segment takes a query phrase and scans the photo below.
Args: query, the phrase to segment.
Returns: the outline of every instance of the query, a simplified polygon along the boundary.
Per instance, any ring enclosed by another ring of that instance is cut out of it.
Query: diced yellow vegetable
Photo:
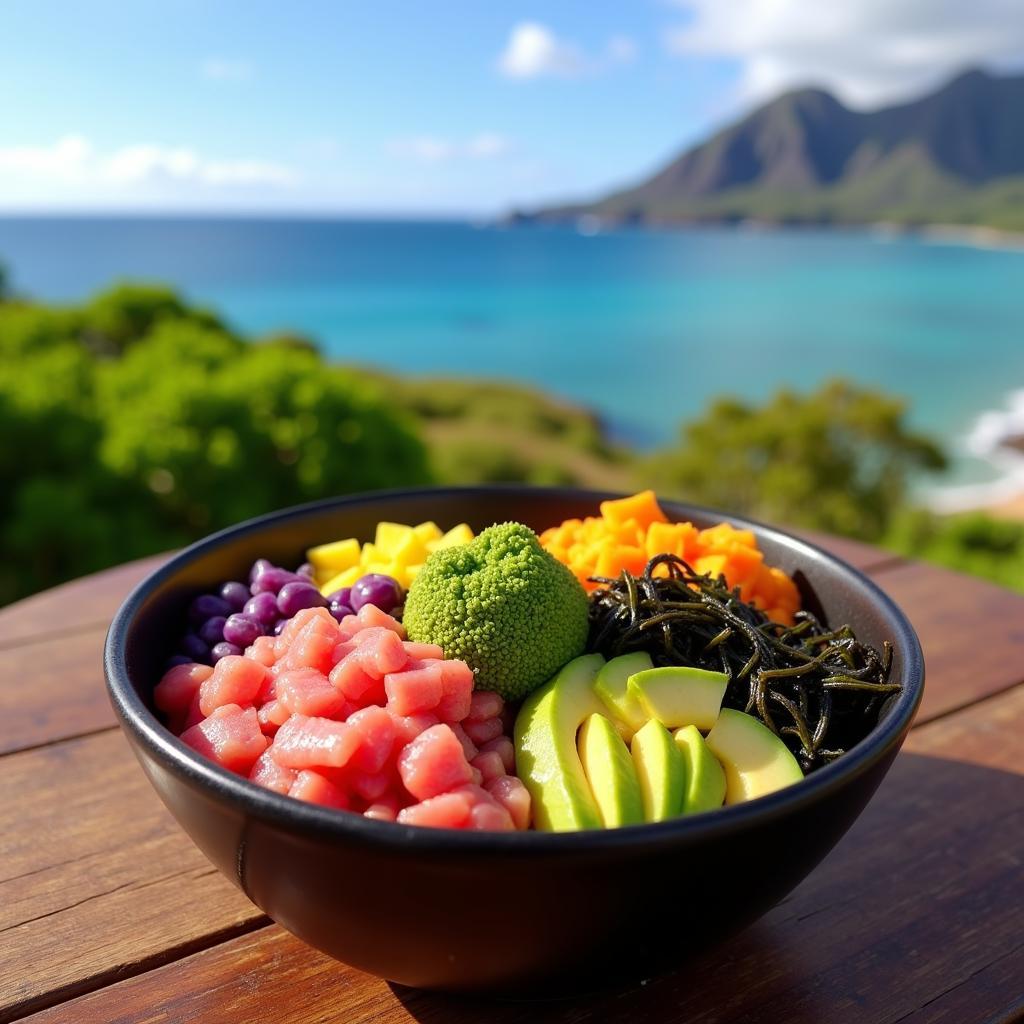
[[[347,569],[340,573],[332,577],[325,583],[320,588],[321,593],[326,596],[341,588],[353,585],[364,573],[364,569],[361,566],[357,565]]]
[[[376,529],[375,540],[375,546],[383,555],[392,556],[415,532],[411,526],[389,522],[379,522]]]
[[[474,539],[474,534],[471,528],[465,523],[461,523],[449,530],[435,542],[434,546],[430,548],[430,551],[444,549],[453,546],[465,544]]]
[[[411,584],[411,580],[414,580],[423,567],[422,563],[420,564],[410,565],[405,567],[405,574]]]
[[[354,537],[313,547],[308,550],[306,558],[313,566],[318,576],[323,575],[335,574],[358,563],[360,559],[360,544]]]
[[[418,525],[413,528],[414,532],[419,539],[425,544],[430,541],[438,539],[442,536],[442,532],[435,522],[428,521]]]

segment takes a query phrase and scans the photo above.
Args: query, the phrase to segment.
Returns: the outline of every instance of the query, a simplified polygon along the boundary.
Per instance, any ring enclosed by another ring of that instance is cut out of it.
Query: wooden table
[[[270,922],[199,853],[159,803],[115,725],[102,684],[101,651],[105,628],[121,598],[158,560],[139,562],[72,583],[0,611],[0,794],[0,1022],[27,1018],[40,1024],[201,1021],[222,1024],[390,1021],[453,1022],[615,1021],[758,1022],[1008,1022],[1024,1015],[1024,598],[972,579],[898,559],[862,545],[825,538],[825,544],[872,575],[906,609],[921,635],[928,664],[926,696],[911,738],[872,803],[832,854],[791,896],[738,938],[673,974],[610,998],[538,1005],[463,1000],[391,986],[319,955]],[[666,902],[666,913],[685,910],[686,879]]]

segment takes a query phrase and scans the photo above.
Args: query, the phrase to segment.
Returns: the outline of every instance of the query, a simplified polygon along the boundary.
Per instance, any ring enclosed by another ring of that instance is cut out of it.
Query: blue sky
[[[5,0],[0,48],[0,209],[242,210],[379,213],[494,213],[512,206],[591,194],[636,177],[749,105],[793,84],[825,83],[854,104],[867,105],[904,97],[968,63],[1017,64],[1024,50],[1024,19],[1012,16],[1017,0],[973,0],[972,5],[933,0],[902,6],[871,0],[809,6],[801,0],[638,0],[627,3],[555,2],[530,4],[436,0],[432,3],[238,0],[88,0]]]

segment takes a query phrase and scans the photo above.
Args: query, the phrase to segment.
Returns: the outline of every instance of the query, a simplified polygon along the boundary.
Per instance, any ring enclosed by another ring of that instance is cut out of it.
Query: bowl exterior
[[[511,992],[593,989],[650,976],[685,960],[753,921],[796,886],[849,828],[885,775],[908,729],[923,681],[923,664],[910,626],[858,573],[800,542],[757,527],[769,559],[798,574],[806,596],[835,621],[850,621],[870,643],[891,637],[897,646],[894,671],[905,683],[904,696],[877,731],[856,749],[785,795],[657,826],[571,835],[472,836],[389,825],[299,804],[235,779],[186,750],[147,710],[168,618],[204,586],[237,575],[257,556],[296,561],[310,544],[342,535],[367,535],[378,520],[488,523],[516,517],[537,528],[594,510],[596,496],[585,492],[490,488],[381,496],[323,504],[234,529],[190,549],[139,587],[116,617],[108,640],[107,673],[113,704],[135,753],[165,805],[208,858],[272,918],[309,944],[360,969],[402,984],[450,990]],[[671,516],[709,523],[726,517],[700,509],[668,505]]]

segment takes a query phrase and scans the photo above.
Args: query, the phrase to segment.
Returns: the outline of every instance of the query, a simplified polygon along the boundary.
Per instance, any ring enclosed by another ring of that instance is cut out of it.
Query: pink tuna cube
[[[330,719],[293,714],[280,728],[276,734],[271,749],[272,756],[282,765],[298,769],[317,767],[344,767],[360,747],[360,735],[346,723],[337,722]]]
[[[384,678],[385,691],[388,699],[388,709],[398,716],[406,716],[434,710],[442,698],[443,682],[441,662],[422,663],[422,667],[411,667],[397,673],[389,673]]]
[[[297,772],[296,778],[289,791],[288,795],[301,800],[323,806],[339,809],[346,809],[351,805],[348,796],[340,787],[314,770],[308,769]]]
[[[439,724],[428,729],[404,747],[398,757],[398,767],[404,786],[413,796],[422,801],[448,791],[470,781],[473,776],[473,770],[466,759],[461,743],[450,727],[444,724]]]
[[[472,805],[468,796],[460,793],[446,793],[403,808],[398,812],[397,819],[399,824],[447,828],[464,828],[469,823]]]
[[[199,692],[201,709],[205,715],[210,715],[217,708],[228,704],[247,705],[254,701],[264,682],[267,674],[266,667],[248,658],[233,655],[219,659],[211,675],[201,683]]]
[[[306,716],[335,718],[347,702],[345,695],[335,688],[324,674],[313,668],[299,668],[284,673],[277,679],[275,688],[278,702],[288,709],[289,713],[298,713]]]
[[[269,751],[264,751],[255,762],[249,776],[249,780],[283,795],[287,795],[298,774],[296,770],[282,766],[272,757]]]
[[[238,773],[248,775],[254,763],[267,747],[267,740],[260,730],[255,708],[243,709],[234,704],[227,704],[215,709],[213,713],[203,721],[185,731],[181,737],[182,741],[200,753],[228,769]]]

